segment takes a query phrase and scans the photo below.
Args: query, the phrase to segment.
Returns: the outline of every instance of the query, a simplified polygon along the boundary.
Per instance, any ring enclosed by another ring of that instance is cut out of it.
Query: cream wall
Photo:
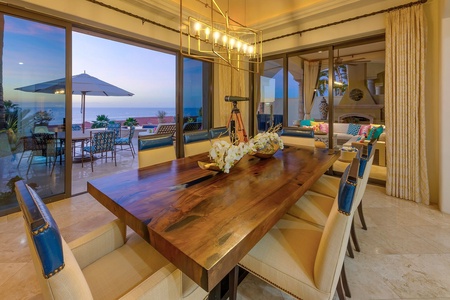
[[[449,128],[450,103],[442,95],[450,95],[450,86],[444,78],[450,78],[450,58],[443,54],[450,51],[450,40],[449,0],[429,0],[425,5],[429,32],[427,53],[426,86],[427,152],[431,199],[431,203],[439,203],[443,211],[450,212],[450,197],[443,197],[450,194],[450,175],[443,172],[450,169],[449,140],[440,134],[440,128]],[[30,10],[40,12],[117,34],[177,49],[179,44],[179,34],[169,31],[148,23],[143,23],[136,19],[111,10],[106,9],[84,0],[59,1],[49,0],[0,0],[0,3],[6,3],[16,6],[25,7]],[[371,35],[377,33],[384,32],[384,15],[380,14],[350,22],[289,37],[263,44],[264,53],[277,53],[320,45],[347,39]],[[319,18],[306,18],[298,25],[289,27],[277,28],[264,32],[264,39],[274,37],[304,29],[384,9],[386,5],[391,6],[412,2],[409,0],[390,0],[388,1],[372,1],[367,3],[363,10],[359,7]],[[119,0],[110,0],[107,4],[122,8],[136,14],[161,23],[172,28],[178,28],[178,19],[167,19],[162,15],[143,10]],[[214,106],[220,108],[222,100],[216,95]],[[216,90],[221,88],[216,80],[215,84]],[[216,70],[214,78],[219,78]],[[445,6],[446,15],[442,17]]]
[[[450,127],[450,102],[448,98],[450,94],[450,55],[450,0],[441,0],[440,13],[442,19],[442,23],[440,25],[440,40],[441,42],[439,55],[441,68],[440,73],[436,71],[436,79],[440,84],[436,91],[439,92],[439,103],[438,112],[435,116],[440,116],[440,133],[436,138],[437,142],[433,145],[440,150],[439,155],[440,163],[438,164],[440,168],[436,168],[436,170],[440,175],[439,180],[440,208],[443,212],[450,213],[450,141],[448,131]]]

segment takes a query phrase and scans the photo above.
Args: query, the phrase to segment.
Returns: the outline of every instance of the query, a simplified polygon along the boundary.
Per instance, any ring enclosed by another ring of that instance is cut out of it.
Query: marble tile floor
[[[368,184],[363,202],[366,221],[368,227],[367,231],[362,230],[358,218],[355,218],[356,229],[361,249],[361,253],[355,252],[355,259],[347,257],[345,261],[346,269],[353,300],[378,299],[450,299],[450,215],[439,212],[436,206],[427,206],[385,195],[385,188]],[[0,217],[0,299],[42,299],[26,241],[21,212]],[[48,204],[65,239],[70,241],[115,218],[112,214],[86,193],[71,198]],[[249,274],[240,285],[238,291],[238,299],[244,300],[294,299]]]

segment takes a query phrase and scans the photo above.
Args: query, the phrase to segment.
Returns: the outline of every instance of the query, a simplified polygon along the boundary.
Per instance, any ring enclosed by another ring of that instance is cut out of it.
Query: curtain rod
[[[262,43],[284,38],[290,36],[299,34],[300,35],[303,33],[336,25],[375,15],[413,6],[426,3],[429,0],[418,0],[418,1],[405,4],[374,12],[350,18],[326,24],[302,30],[268,39],[262,41]],[[135,14],[104,3],[96,0],[85,0],[87,1],[104,7],[115,11],[141,20],[142,24],[149,23],[161,27],[165,29],[173,32],[180,33],[180,30],[176,29],[170,27],[160,23]],[[202,3],[204,2],[197,0]],[[186,35],[188,34],[182,33]]]
[[[405,4],[374,12],[354,17],[334,22],[306,29],[283,35],[264,40],[261,42],[267,42],[299,34],[301,36],[303,33],[336,25],[352,21],[359,19],[364,18],[375,15],[405,8],[414,6],[415,5],[423,4],[427,2],[429,0],[418,0],[418,1]]]

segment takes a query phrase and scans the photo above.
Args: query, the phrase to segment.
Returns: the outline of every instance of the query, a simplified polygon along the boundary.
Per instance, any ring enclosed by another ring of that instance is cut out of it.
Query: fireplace
[[[374,117],[370,115],[358,113],[346,113],[348,114],[343,114],[339,116],[338,117],[338,122],[341,123],[357,123],[370,124],[374,123]]]

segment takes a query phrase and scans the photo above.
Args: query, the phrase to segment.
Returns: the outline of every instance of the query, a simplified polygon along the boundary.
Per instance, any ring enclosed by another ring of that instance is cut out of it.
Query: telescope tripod
[[[240,142],[248,142],[248,137],[244,127],[240,111],[237,107],[237,101],[233,101],[233,107],[228,123],[228,127],[227,125],[230,135],[230,139],[232,143],[233,144],[237,144]]]

